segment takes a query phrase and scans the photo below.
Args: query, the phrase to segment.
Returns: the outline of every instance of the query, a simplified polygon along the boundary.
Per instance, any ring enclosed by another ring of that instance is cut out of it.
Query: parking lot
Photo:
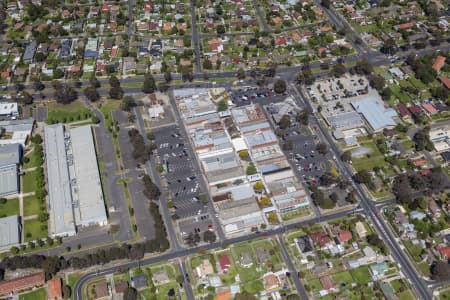
[[[207,193],[202,190],[196,170],[193,159],[190,155],[189,146],[189,142],[184,139],[180,133],[179,127],[173,125],[154,130],[155,141],[158,146],[157,152],[161,162],[165,170],[165,177],[167,181],[169,193],[173,203],[175,212],[173,218],[178,219],[182,219],[195,216],[196,217],[207,214],[208,208],[200,200],[200,195]]]
[[[273,91],[274,90],[267,87],[246,86],[248,87],[242,87],[234,89],[230,94],[232,103],[237,106],[242,106],[247,105],[251,103],[260,103],[261,105],[265,105],[270,103],[275,102],[283,101],[286,97],[287,94],[278,94]]]

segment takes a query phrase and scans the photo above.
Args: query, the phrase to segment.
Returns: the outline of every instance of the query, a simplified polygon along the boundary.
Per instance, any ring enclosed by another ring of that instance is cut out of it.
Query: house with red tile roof
[[[325,248],[331,241],[330,237],[324,232],[315,232],[309,235],[311,239],[314,243],[319,245],[321,249]]]
[[[54,278],[48,281],[48,299],[51,300],[56,300],[61,299],[63,298],[62,291],[62,287],[61,278],[57,277]]]
[[[408,109],[404,104],[400,103],[397,106],[397,108],[401,117],[404,119],[410,119],[412,116],[411,112]]]
[[[443,76],[439,76],[438,79],[441,83],[444,86],[448,89],[450,89],[450,79],[447,77]]]
[[[416,167],[421,167],[425,165],[426,163],[427,162],[423,159],[416,159],[418,160],[414,160],[413,162]]]
[[[412,115],[419,115],[421,112],[421,108],[419,106],[415,105],[410,107],[409,106],[409,111],[410,111]]]
[[[444,66],[446,59],[446,57],[439,55],[438,55],[435,60],[432,66],[433,69],[438,73],[440,73],[441,68]]]
[[[336,286],[335,284],[330,277],[326,275],[319,278],[321,284],[324,290],[330,291],[334,291],[336,290]]]
[[[439,245],[437,246],[436,247],[437,252],[438,250],[440,257],[441,255],[441,259],[449,259],[450,257],[450,246],[443,246]]]
[[[229,270],[231,265],[230,260],[227,254],[224,254],[220,257],[219,262],[220,266],[222,270],[224,273],[228,273]]]
[[[230,291],[228,290],[226,290],[218,293],[214,296],[214,300],[228,300],[232,299],[232,296]]]
[[[30,275],[18,278],[11,280],[0,282],[0,295],[5,295],[19,292],[41,286],[45,284],[45,272],[41,272]]]
[[[437,114],[438,112],[438,111],[432,104],[426,103],[421,106],[431,115]]]
[[[351,231],[347,230],[345,230],[343,231],[338,234],[338,238],[339,242],[343,243],[351,240],[352,239],[352,235]]]

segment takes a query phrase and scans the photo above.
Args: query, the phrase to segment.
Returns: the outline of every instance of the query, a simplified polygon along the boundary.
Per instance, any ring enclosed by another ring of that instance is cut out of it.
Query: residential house
[[[441,55],[438,55],[435,60],[432,66],[433,69],[439,74],[441,70],[441,68],[444,66],[446,59],[447,58]]]
[[[264,275],[263,279],[263,283],[265,291],[270,293],[271,292],[277,291],[280,287],[280,282],[277,276],[273,273],[268,273]]]
[[[168,283],[170,280],[168,273],[166,269],[163,269],[157,272],[152,275],[152,280],[155,285],[160,285]]]
[[[447,246],[437,245],[435,248],[438,252],[442,260],[446,260],[450,259],[450,246]]]
[[[227,254],[223,254],[219,259],[219,263],[222,271],[224,273],[228,273],[231,266],[230,260],[228,255]]]
[[[241,266],[245,268],[249,268],[250,267],[253,265],[253,260],[251,254],[248,252],[243,252],[242,254],[241,252],[240,262]]]
[[[56,277],[48,281],[48,299],[51,300],[58,300],[63,298],[62,289],[62,284],[61,279],[60,277]]]
[[[259,264],[265,264],[269,259],[270,261],[271,256],[269,252],[265,249],[260,247],[257,247],[255,251],[256,251],[257,260]]]
[[[215,288],[221,287],[223,284],[221,279],[220,276],[216,275],[212,275],[208,276],[208,281],[209,285]]]
[[[146,275],[145,274],[142,274],[138,275],[131,277],[131,286],[132,286],[137,289],[141,289],[147,287],[147,281],[148,279]]]
[[[200,265],[196,267],[196,271],[199,278],[205,278],[209,275],[214,274],[214,270],[213,267],[208,259],[204,259]]]
[[[115,292],[118,294],[121,294],[125,292],[125,291],[129,286],[128,282],[124,281],[120,282],[115,282],[114,284],[115,288]]]
[[[439,218],[441,213],[441,210],[438,205],[434,199],[430,199],[428,202],[428,208],[431,214],[434,218]]]
[[[373,280],[377,281],[383,278],[388,269],[388,266],[386,262],[383,262],[379,263],[373,264],[369,266],[369,270],[372,276]]]
[[[230,291],[231,290],[226,290],[222,291],[218,293],[214,296],[214,300],[230,300],[232,299],[232,295]]]
[[[362,239],[366,237],[367,233],[367,230],[364,225],[361,221],[358,221],[355,225],[355,229],[359,237],[360,238]]]
[[[351,231],[347,230],[343,230],[345,231],[340,232],[337,237],[340,243],[344,243],[348,241],[352,240],[353,237]]]
[[[106,298],[110,296],[108,283],[107,285],[106,281],[105,283],[96,283],[94,286],[94,290],[96,297],[96,299]]]
[[[393,288],[390,283],[386,282],[380,282],[379,286],[386,300],[398,300],[398,297],[397,297]]]
[[[422,105],[423,109],[425,109],[425,110],[429,115],[433,115],[438,113],[438,111],[433,105],[429,103],[426,103]]]
[[[332,280],[328,275],[326,275],[321,277],[320,276],[319,280],[321,284],[323,289],[328,292],[337,292],[338,290],[335,283]]]
[[[411,115],[411,113],[405,105],[401,103],[400,102],[397,106],[397,110],[398,110],[400,115],[403,120],[407,122],[411,122],[412,113]]]
[[[313,250],[312,242],[310,237],[306,235],[302,236],[301,236],[294,239],[296,246],[298,250],[301,254],[306,254],[312,252]]]
[[[331,240],[329,236],[324,232],[315,232],[311,234],[310,233],[310,237],[313,242],[319,246],[321,250],[325,250],[327,247],[331,242]]]

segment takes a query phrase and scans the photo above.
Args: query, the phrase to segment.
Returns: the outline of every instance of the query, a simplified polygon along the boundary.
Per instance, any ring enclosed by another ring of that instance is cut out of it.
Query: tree
[[[53,80],[52,85],[55,90],[54,96],[55,100],[59,103],[66,104],[70,103],[77,99],[78,95],[76,91],[71,87],[67,84],[63,84],[58,81],[54,81]]]
[[[446,101],[450,93],[448,89],[442,86],[439,86],[439,87],[431,89],[431,92],[433,96],[434,97],[444,101]]]
[[[18,93],[16,98],[17,102],[23,105],[29,105],[33,103],[33,98],[28,92],[24,91]]]
[[[291,120],[290,116],[286,114],[287,115],[283,115],[283,116],[280,120],[279,124],[279,128],[283,130],[290,127],[291,125]]]
[[[218,102],[218,106],[217,110],[220,112],[222,111],[226,111],[228,108],[228,104],[226,100],[224,99],[223,99]]]
[[[171,82],[172,80],[172,76],[170,71],[166,71],[164,74],[164,78],[167,83]]]
[[[321,5],[326,8],[329,9],[330,7],[330,0],[321,0]]]
[[[278,217],[276,213],[272,212],[273,213],[269,213],[268,216],[268,220],[270,224],[277,224],[279,220],[278,221]]]
[[[334,65],[331,70],[331,75],[335,77],[339,77],[345,74],[347,70],[344,64],[339,63],[339,64]]]
[[[255,168],[254,164],[250,163],[248,167],[247,166],[246,174],[249,175],[253,175],[257,173],[256,166]]]
[[[124,300],[137,300],[138,298],[138,293],[136,289],[132,287],[127,287],[124,292],[123,297]]]
[[[111,86],[109,93],[110,98],[113,99],[122,99],[124,93],[123,89],[119,86]]]
[[[296,294],[292,294],[287,296],[287,300],[301,300],[300,296]],[[323,4],[323,1],[322,2]]]
[[[431,265],[430,270],[432,275],[432,279],[437,280],[447,280],[450,276],[450,265],[448,262],[444,261],[437,261]]]
[[[216,27],[216,31],[218,35],[221,35],[225,33],[226,31],[225,26],[221,24],[220,24]]]
[[[111,75],[109,79],[109,83],[111,87],[120,87],[120,85],[121,85],[119,80],[115,75]]]
[[[262,196],[260,199],[260,204],[265,207],[266,207],[271,205],[271,202],[270,198],[266,196]]]
[[[323,143],[319,143],[318,145],[317,143],[316,149],[320,154],[325,155],[328,153],[328,148],[327,144]]]
[[[203,69],[210,70],[214,67],[213,66],[210,60],[209,59],[205,59],[204,61],[203,59]]]
[[[101,86],[100,82],[94,74],[89,78],[90,85],[95,88],[100,88]]]
[[[94,102],[100,99],[100,96],[96,89],[96,88],[92,87],[86,87],[83,92],[84,92],[84,94],[89,101]]]
[[[244,150],[239,151],[239,157],[243,160],[248,160],[249,156],[248,151],[244,149]]]
[[[204,242],[211,243],[215,242],[216,240],[216,235],[213,231],[207,230],[203,233],[203,238]]]
[[[274,91],[279,94],[286,92],[287,86],[286,82],[284,80],[280,79],[279,79],[275,82],[274,87]]]
[[[20,250],[19,249],[18,247],[14,246],[10,248],[10,252],[14,255],[18,254]]]
[[[245,72],[243,68],[239,68],[236,75],[239,80],[241,80],[245,79],[246,75],[245,76]]]
[[[260,192],[264,190],[264,185],[261,181],[257,181],[253,186],[254,190],[258,192]]]
[[[309,117],[311,113],[311,110],[307,108],[306,108],[299,112],[296,117],[296,121],[300,123],[302,125],[307,126],[309,123]]]
[[[366,184],[369,188],[373,189],[374,187],[373,181],[372,180],[372,176],[369,171],[365,170],[361,170],[354,175],[354,178],[356,182],[362,184]]]
[[[431,152],[434,148],[433,144],[430,139],[429,136],[429,128],[423,128],[418,131],[413,137],[413,141],[415,142],[415,147],[417,151],[427,150]]]
[[[370,86],[378,91],[382,91],[385,85],[385,80],[382,76],[373,74],[368,76]]]
[[[71,287],[68,285],[64,285],[63,290],[63,295],[64,299],[70,299],[72,294]]]
[[[348,150],[344,152],[343,152],[341,156],[341,160],[345,162],[349,162],[350,161],[352,157],[351,152],[352,151]]]
[[[135,103],[134,99],[130,96],[125,96],[122,101],[120,107],[123,110],[128,112],[132,110],[131,109],[135,104]]]
[[[156,90],[156,85],[155,80],[151,74],[149,73],[147,73],[144,78],[143,86],[142,91],[147,94],[152,93]]]

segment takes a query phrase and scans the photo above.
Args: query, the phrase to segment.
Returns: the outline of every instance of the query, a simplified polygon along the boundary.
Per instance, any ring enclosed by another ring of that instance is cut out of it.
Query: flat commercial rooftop
[[[21,146],[18,144],[9,144],[2,146],[0,144],[0,196],[11,195],[19,192],[18,166],[20,162],[21,154]]]
[[[0,249],[4,249],[20,243],[20,232],[19,219],[17,215],[16,216],[12,216],[0,218]]]
[[[385,107],[384,103],[381,99],[377,99],[373,97],[367,97],[362,100],[352,102],[352,105],[357,112],[361,113],[374,131],[377,131],[386,127],[395,126],[398,125],[393,118],[398,116],[394,109]]]
[[[46,158],[49,204],[49,211],[50,215],[49,232],[50,236],[56,236],[75,235],[76,232],[75,227],[69,174],[67,160],[66,148],[70,147],[68,140],[64,137],[64,128],[62,124],[48,125],[44,128],[45,143],[45,154]]]
[[[71,176],[73,185],[72,191],[74,206],[75,221],[77,226],[86,226],[98,224],[103,225],[107,224],[107,217],[104,203],[100,177],[96,156],[96,154],[91,126],[89,125],[70,129],[70,134],[73,159],[72,166],[69,161],[69,168]]]

